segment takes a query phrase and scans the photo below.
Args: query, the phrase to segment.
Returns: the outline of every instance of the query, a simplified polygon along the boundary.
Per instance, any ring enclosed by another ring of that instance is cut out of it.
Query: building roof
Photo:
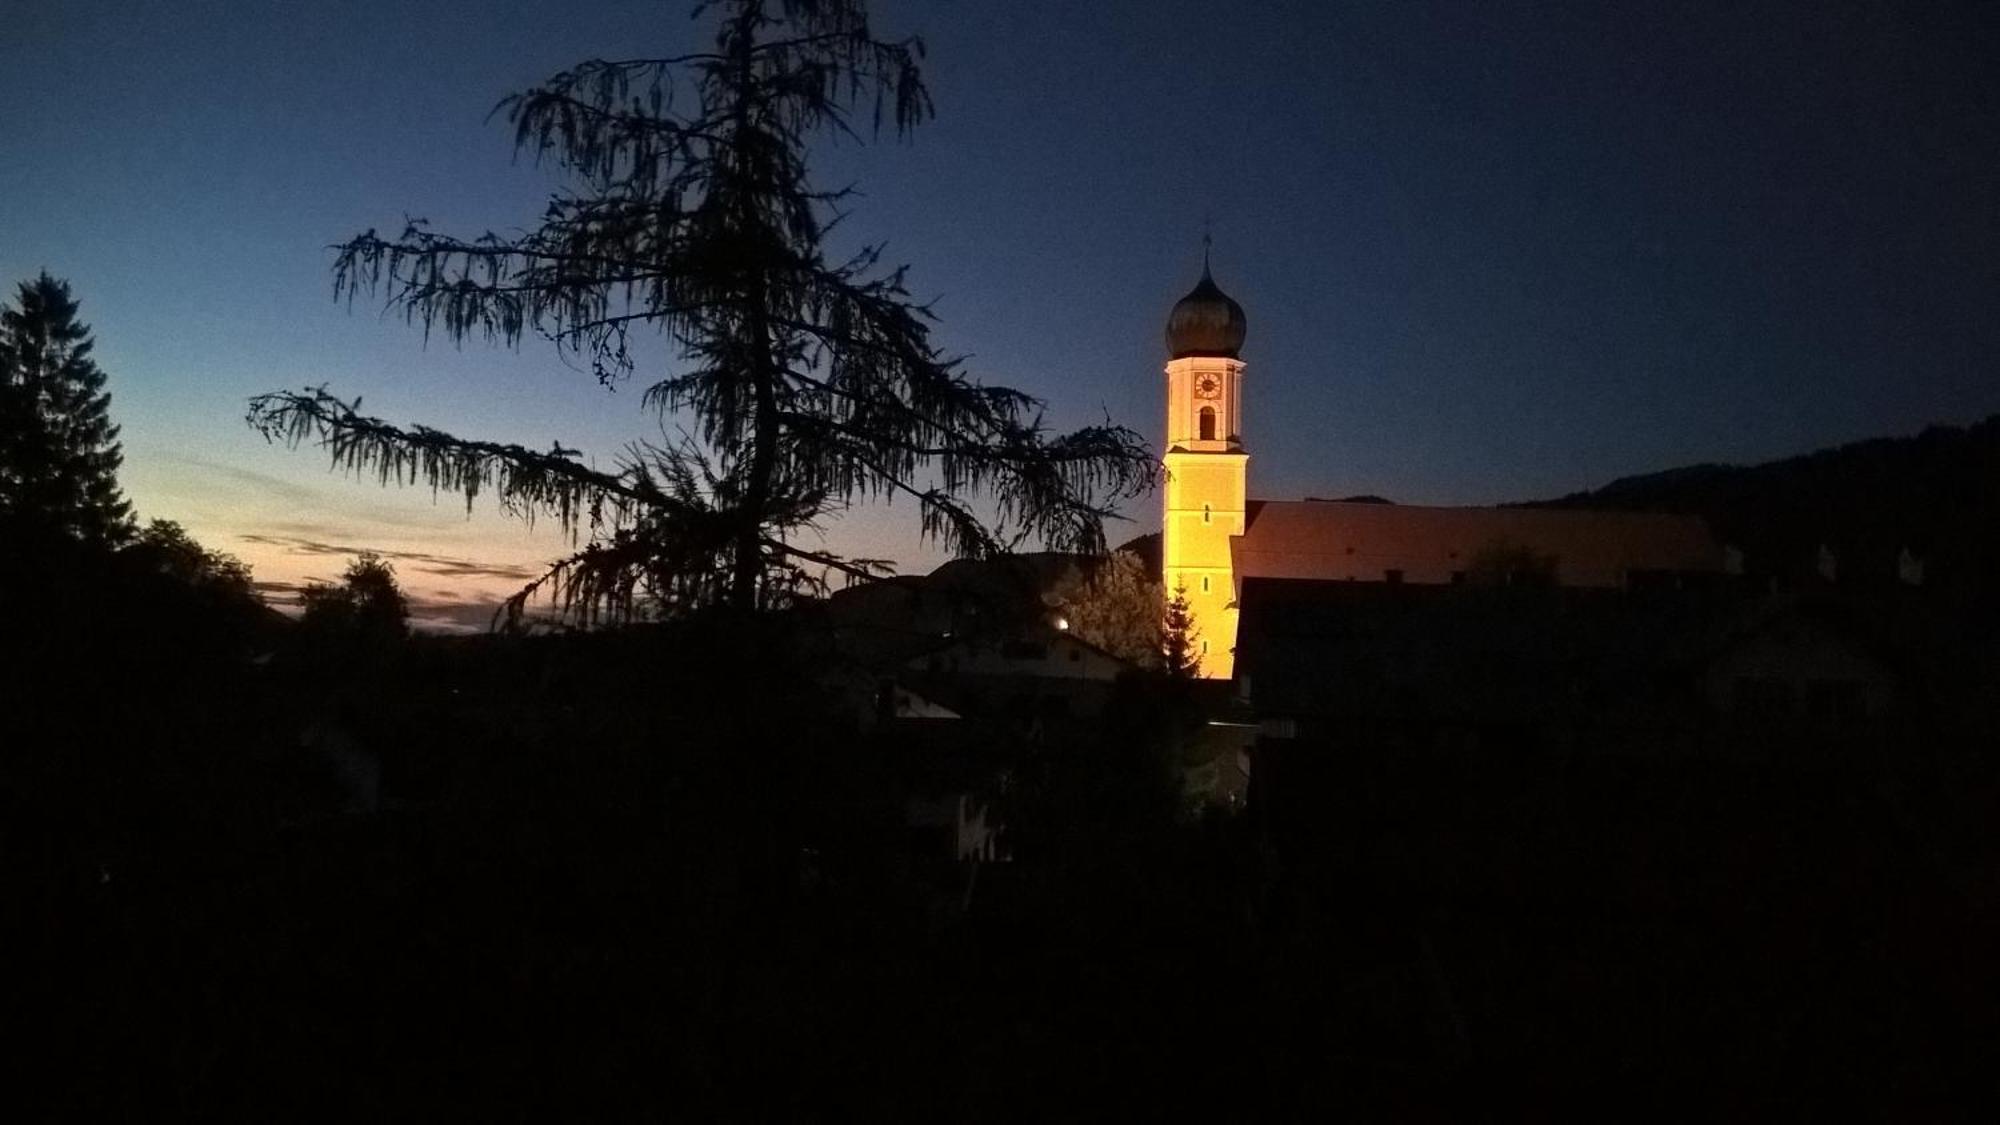
[[[1595,587],[1623,586],[1632,572],[1715,572],[1723,570],[1723,551],[1700,518],[1680,515],[1525,508],[1427,507],[1375,503],[1310,501],[1249,501],[1245,534],[1231,539],[1235,577],[1332,581],[1383,581],[1392,575],[1411,583],[1437,584],[1453,582],[1455,572],[1466,572],[1481,554],[1498,547],[1522,548],[1554,559],[1559,585]]]
[[[1166,331],[1166,338],[1171,359],[1193,356],[1237,357],[1247,335],[1247,320],[1241,305],[1221,291],[1205,266],[1200,282],[1172,308]]]
[[[835,632],[840,650],[870,667],[887,670],[968,637],[1004,640],[1045,621],[1049,611],[1041,596],[1072,573],[1095,563],[1089,557],[1056,553],[1038,553],[946,562],[927,575],[902,575],[837,590],[823,604],[825,619]]]

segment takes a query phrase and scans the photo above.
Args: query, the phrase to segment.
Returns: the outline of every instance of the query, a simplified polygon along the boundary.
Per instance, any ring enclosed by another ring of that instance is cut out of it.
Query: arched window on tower
[[[1205,406],[1200,409],[1199,420],[1199,440],[1206,441],[1216,440],[1216,410],[1212,407]]]

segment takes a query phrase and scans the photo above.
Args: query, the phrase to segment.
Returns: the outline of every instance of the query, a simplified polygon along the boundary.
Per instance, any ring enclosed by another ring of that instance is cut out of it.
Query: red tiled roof
[[[1557,582],[1566,586],[1621,586],[1630,571],[1722,571],[1724,553],[1700,518],[1680,515],[1525,508],[1452,508],[1322,501],[1250,501],[1246,533],[1231,540],[1235,578],[1384,581],[1389,571],[1401,571],[1403,582],[1448,583],[1486,548],[1505,543],[1557,558]]]

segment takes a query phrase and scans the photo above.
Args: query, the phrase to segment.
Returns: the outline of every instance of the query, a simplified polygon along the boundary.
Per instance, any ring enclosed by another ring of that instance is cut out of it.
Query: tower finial
[[[1212,213],[1204,212],[1203,237],[1202,237],[1204,256],[1204,277],[1210,276],[1210,262],[1212,247]]]

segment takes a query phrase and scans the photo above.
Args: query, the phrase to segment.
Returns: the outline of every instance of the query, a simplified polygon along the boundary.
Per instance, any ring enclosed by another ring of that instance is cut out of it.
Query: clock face
[[[1195,392],[1198,398],[1213,399],[1219,396],[1221,385],[1220,381],[1214,374],[1203,374],[1197,378],[1195,385]]]

